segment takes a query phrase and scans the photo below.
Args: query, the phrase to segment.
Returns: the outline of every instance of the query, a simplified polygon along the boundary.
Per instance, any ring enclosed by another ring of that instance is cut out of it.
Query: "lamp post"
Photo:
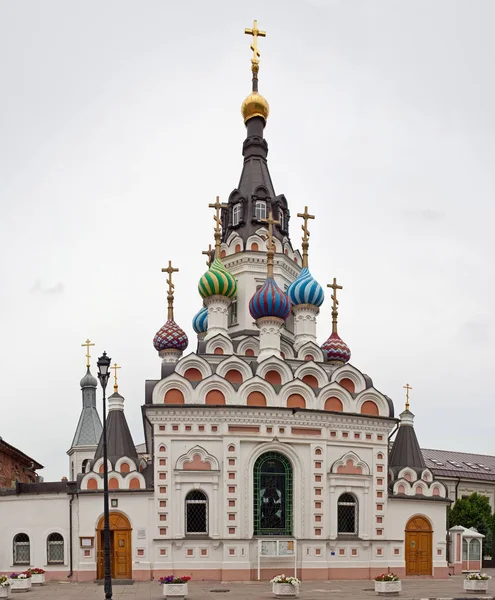
[[[107,441],[106,420],[106,387],[110,375],[109,371],[111,360],[105,352],[97,361],[98,371],[98,378],[102,387],[103,393],[103,462],[104,468],[103,472],[104,488],[104,585],[105,599],[112,599],[111,563],[110,552],[109,506],[108,485]]]

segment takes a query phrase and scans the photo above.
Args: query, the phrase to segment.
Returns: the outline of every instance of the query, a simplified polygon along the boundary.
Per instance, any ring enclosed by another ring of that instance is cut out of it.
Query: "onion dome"
[[[326,353],[328,362],[339,361],[337,362],[347,363],[351,357],[351,351],[347,345],[340,337],[335,330],[320,348]]]
[[[269,113],[269,105],[266,99],[256,91],[254,91],[248,95],[243,102],[241,107],[241,111],[245,124],[250,119],[254,117],[262,117],[266,123]]]
[[[185,333],[177,324],[173,319],[168,319],[162,327],[156,334],[153,341],[153,345],[158,352],[169,349],[174,350],[182,351],[186,349],[188,345],[188,339]]]
[[[287,291],[289,298],[293,305],[308,304],[320,307],[324,300],[324,293],[322,288],[318,282],[313,278],[308,268],[304,267],[300,272],[296,279],[289,287]]]
[[[228,298],[232,298],[236,295],[237,289],[237,282],[230,272],[228,271],[219,258],[215,258],[209,269],[201,278],[198,285],[199,292],[202,298],[207,298],[216,295],[224,296]]]
[[[292,306],[289,297],[282,291],[273,278],[269,277],[261,288],[255,292],[249,303],[249,310],[252,317],[256,320],[263,317],[277,317],[281,319],[286,320],[290,314]]]
[[[203,307],[193,318],[192,323],[192,327],[196,334],[201,334],[207,332],[208,324],[208,311],[206,307]]]
[[[90,387],[96,388],[97,386],[97,380],[90,372],[89,366],[86,373],[80,381],[80,384],[81,388]]]

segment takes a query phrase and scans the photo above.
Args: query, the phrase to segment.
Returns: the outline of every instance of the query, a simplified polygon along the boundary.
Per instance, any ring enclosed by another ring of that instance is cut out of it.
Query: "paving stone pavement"
[[[399,597],[403,600],[421,600],[425,599],[444,600],[474,600],[478,598],[492,600],[492,592],[495,597],[495,582],[489,584],[489,591],[487,595],[469,594],[463,591],[463,576],[455,576],[445,580],[421,579],[405,579],[402,583],[403,592]],[[273,598],[270,584],[266,582],[233,583],[207,582],[189,582],[189,593],[186,600],[248,600]],[[370,600],[377,597],[374,592],[374,585],[372,581],[360,580],[358,581],[340,581],[316,582],[306,581],[301,584],[299,599],[304,600],[325,600],[329,598],[337,600]],[[92,583],[62,583],[50,582],[43,586],[36,586],[26,596],[26,600],[51,600],[55,599],[88,600],[104,599],[103,586]],[[130,585],[114,585],[113,590],[113,597],[118,600],[156,600],[163,598],[161,586],[155,582],[147,582]],[[19,600],[24,600],[24,594],[12,594],[11,598],[20,597]],[[495,570],[485,570],[490,575],[495,576]]]

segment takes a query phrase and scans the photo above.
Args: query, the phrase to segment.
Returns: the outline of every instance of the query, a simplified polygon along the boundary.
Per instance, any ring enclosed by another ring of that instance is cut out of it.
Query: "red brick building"
[[[4,489],[15,488],[17,481],[21,483],[33,483],[38,481],[38,477],[36,470],[44,468],[43,466],[13,446],[9,444],[0,438],[0,489]]]

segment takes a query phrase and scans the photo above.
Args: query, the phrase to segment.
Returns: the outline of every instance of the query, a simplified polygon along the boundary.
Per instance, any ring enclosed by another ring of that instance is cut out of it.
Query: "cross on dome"
[[[250,48],[253,51],[253,55],[251,61],[252,65],[252,69],[253,75],[257,75],[259,68],[259,63],[260,53],[258,47],[258,37],[266,37],[266,32],[259,29],[258,27],[257,20],[254,20],[252,28],[245,28],[245,34],[252,35],[253,39]]]
[[[273,278],[273,262],[275,250],[275,245],[273,241],[273,225],[280,224],[280,221],[273,219],[273,213],[270,209],[268,218],[264,219],[260,219],[261,222],[268,224],[268,230],[267,253],[267,278]]]
[[[307,226],[309,219],[315,219],[314,215],[309,214],[307,205],[304,207],[304,213],[297,213],[297,217],[303,218],[304,224],[300,226],[303,232],[302,245],[303,254],[302,261],[302,266],[308,268],[308,253],[310,232]]]
[[[409,391],[413,389],[408,383],[402,388],[406,389],[406,397],[405,410],[408,411],[409,409]]]
[[[332,309],[332,333],[337,333],[337,329],[338,307],[339,303],[337,297],[337,290],[342,290],[344,286],[338,286],[336,278],[333,278],[333,284],[327,284],[327,287],[331,288],[333,291],[331,298],[333,302]]]
[[[206,264],[209,267],[211,263],[211,254],[212,248],[210,243],[207,250],[202,251],[202,254],[207,256],[208,258]]]
[[[215,222],[215,258],[220,258],[221,232],[221,225],[220,210],[224,208],[228,208],[227,204],[220,203],[219,196],[216,196],[216,203],[211,203],[208,205],[210,209],[211,208],[215,209],[215,214],[214,218]]]
[[[173,267],[171,262],[169,259],[168,263],[168,267],[160,269],[162,272],[166,272],[168,275],[167,279],[168,289],[167,299],[168,301],[168,314],[167,318],[170,320],[174,319],[173,309],[174,291],[175,286],[172,281],[172,274],[175,272],[179,272],[179,269]]]
[[[122,367],[118,366],[116,362],[115,362],[113,366],[111,368],[114,372],[114,393],[117,393],[118,391],[117,374],[117,370],[121,368]]]
[[[90,358],[91,358],[89,350],[91,346],[95,346],[95,343],[92,343],[89,339],[86,339],[85,343],[81,344],[81,347],[86,347],[86,365],[89,370],[90,367]]]

